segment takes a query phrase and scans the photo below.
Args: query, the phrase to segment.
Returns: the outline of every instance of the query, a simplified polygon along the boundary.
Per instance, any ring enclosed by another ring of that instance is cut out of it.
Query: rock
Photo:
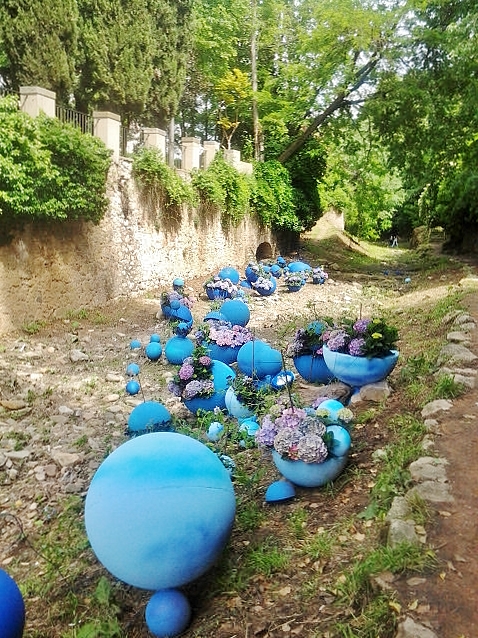
[[[387,544],[393,547],[401,543],[406,542],[413,544],[418,544],[420,541],[415,529],[415,524],[413,520],[406,521],[401,519],[394,519],[390,521],[387,538]]]
[[[71,453],[59,451],[60,450],[56,450],[51,453],[52,459],[62,467],[71,467],[79,463],[81,459],[80,455],[75,453]]]
[[[89,356],[81,351],[82,350],[75,349],[71,351],[70,352],[69,357],[71,362],[76,363],[82,361],[87,361],[89,360]]]
[[[456,374],[452,376],[455,383],[462,384],[467,387],[471,389],[475,388],[475,376],[465,376],[461,374]]]
[[[427,480],[431,480],[444,482],[447,480],[445,466],[448,465],[448,461],[442,458],[428,457],[421,457],[410,464],[409,468],[412,479],[416,482],[422,482]]]
[[[412,618],[407,617],[403,622],[399,623],[396,638],[438,638],[437,634],[430,629],[416,622]]]
[[[470,344],[470,336],[468,333],[459,331],[454,331],[447,333],[446,337],[448,341],[456,343],[469,344]]]
[[[12,411],[19,410],[23,408],[27,407],[27,403],[23,400],[19,399],[20,400],[7,400],[5,399],[0,401],[0,405],[6,409]]]
[[[407,492],[407,496],[412,498],[417,495],[424,500],[433,503],[450,502],[454,502],[454,498],[450,493],[448,483],[429,480],[420,483]]]
[[[115,382],[119,383],[123,381],[123,376],[113,373],[107,373],[105,377],[105,380],[108,382]]]
[[[412,515],[412,510],[408,501],[405,497],[401,496],[396,496],[393,500],[390,508],[386,516],[385,520],[390,521],[394,519],[398,519],[405,520],[410,519]]]
[[[461,344],[449,343],[441,349],[437,362],[440,365],[446,362],[465,362],[469,363],[477,359],[477,356],[474,354],[467,348]]]
[[[380,403],[388,398],[391,393],[391,389],[386,380],[385,380],[371,384],[368,384],[361,387],[358,394],[361,400],[367,401],[371,401],[376,403]]]
[[[445,399],[440,399],[429,402],[425,405],[422,410],[421,415],[424,419],[438,412],[442,411],[446,411],[450,410],[453,406],[451,402]]]
[[[27,458],[32,455],[32,450],[27,449],[25,448],[26,449],[15,451],[5,451],[4,453],[7,458],[13,460],[21,461]]]
[[[63,405],[58,408],[58,413],[62,415],[67,415],[69,416],[74,414],[74,410],[67,406]]]

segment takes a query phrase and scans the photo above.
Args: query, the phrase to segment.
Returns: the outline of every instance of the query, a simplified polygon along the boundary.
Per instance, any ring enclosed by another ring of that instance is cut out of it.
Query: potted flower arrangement
[[[235,378],[229,381],[229,387],[226,393],[226,407],[230,415],[240,420],[256,415],[264,409],[265,401],[266,397],[271,394],[271,388],[255,379],[244,374],[237,374]]]
[[[175,396],[179,397],[194,414],[200,409],[209,411],[217,407],[225,409],[225,395],[229,379],[235,377],[235,372],[226,364],[220,361],[212,359],[205,345],[196,345],[190,357],[185,358],[176,375],[168,384],[168,390]]]
[[[203,285],[205,292],[210,300],[232,298],[236,297],[238,293],[238,287],[228,278],[222,279],[218,274],[206,281]]]
[[[319,266],[312,269],[312,283],[315,284],[324,284],[325,282],[328,278],[328,273],[324,270],[323,266]]]
[[[252,288],[257,291],[260,295],[264,296],[268,296],[275,292],[277,285],[276,279],[266,273],[264,275],[260,275],[253,281],[251,283]]]
[[[305,282],[305,277],[304,273],[298,272],[292,272],[287,274],[284,278],[284,283],[287,287],[290,292],[295,292],[301,289]]]
[[[330,371],[340,380],[352,386],[358,387],[385,379],[395,366],[397,362],[399,354],[395,348],[399,337],[397,327],[389,326],[383,318],[364,318],[358,320],[344,319],[331,329],[324,337],[323,353],[325,362]]]
[[[335,479],[345,468],[351,443],[350,436],[347,429],[339,425],[327,426],[323,418],[312,408],[302,408],[285,402],[284,398],[277,401],[263,418],[256,434],[256,442],[260,448],[271,450],[273,460],[278,470],[293,483],[305,487],[318,487]]]
[[[190,310],[194,303],[194,299],[192,297],[184,295],[183,290],[175,289],[171,291],[164,291],[161,293],[160,300],[161,311],[166,318],[170,318],[173,310],[178,309],[181,305]]]
[[[287,345],[287,354],[293,358],[294,364],[298,372],[302,378],[309,382],[318,383],[326,383],[332,380],[334,375],[330,372],[325,363],[323,356],[324,337],[326,340],[331,331],[332,319],[322,319],[319,321],[310,322],[305,328],[298,328],[295,333],[292,341]]]
[[[209,320],[199,326],[194,336],[198,344],[204,345],[213,359],[221,361],[228,364],[235,362],[237,358],[237,354],[242,345],[253,340],[253,334],[249,329],[244,326],[238,325],[233,325],[229,322],[224,320]]]

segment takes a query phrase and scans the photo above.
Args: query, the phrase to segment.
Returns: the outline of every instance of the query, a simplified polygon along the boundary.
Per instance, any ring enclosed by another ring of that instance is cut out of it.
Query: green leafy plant
[[[288,170],[278,161],[271,160],[263,163],[255,163],[254,168],[254,182],[251,197],[251,208],[263,225],[278,229],[298,232],[303,228],[296,211],[295,198],[295,193]]]

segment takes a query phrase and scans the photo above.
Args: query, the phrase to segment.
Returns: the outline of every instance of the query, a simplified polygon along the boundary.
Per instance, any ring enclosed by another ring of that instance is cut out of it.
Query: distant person
[[[391,238],[391,247],[398,247],[398,237],[395,233]]]

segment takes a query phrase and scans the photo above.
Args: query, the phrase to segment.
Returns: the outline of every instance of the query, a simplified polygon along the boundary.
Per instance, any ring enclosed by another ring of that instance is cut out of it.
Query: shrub
[[[255,179],[253,192],[251,198],[251,207],[263,225],[277,229],[298,232],[302,229],[302,224],[296,213],[295,199],[296,194],[292,185],[289,172],[284,166],[277,161],[268,161],[254,165],[254,175]]]

